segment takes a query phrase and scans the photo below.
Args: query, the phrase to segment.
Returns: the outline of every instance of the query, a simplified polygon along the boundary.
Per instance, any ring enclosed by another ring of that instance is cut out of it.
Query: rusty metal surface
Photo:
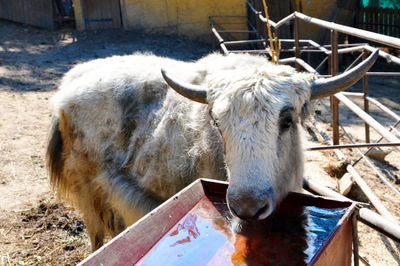
[[[309,264],[314,265],[319,265],[323,266],[330,265],[346,265],[351,266],[352,248],[352,232],[351,213],[340,222],[341,224],[335,233],[333,238],[331,240],[316,258]]]
[[[339,68],[338,45],[338,32],[335,30],[331,30],[331,44],[330,67],[330,74],[335,77],[338,73]],[[332,133],[332,140],[334,145],[338,145],[339,143],[339,101],[333,96],[331,96],[331,109],[332,115],[331,119]]]

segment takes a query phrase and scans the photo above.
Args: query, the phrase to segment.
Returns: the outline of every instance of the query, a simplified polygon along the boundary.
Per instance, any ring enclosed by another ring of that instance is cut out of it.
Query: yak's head
[[[223,70],[211,75],[208,79],[206,88],[182,82],[171,76],[163,69],[162,72],[164,79],[174,90],[193,101],[208,104],[210,119],[219,130],[225,146],[225,157],[229,182],[227,197],[228,206],[232,214],[243,219],[265,219],[274,209],[277,204],[291,191],[300,190],[302,186],[303,164],[303,156],[301,141],[299,135],[299,123],[304,116],[307,103],[311,100],[331,95],[344,90],[358,81],[374,63],[378,55],[377,51],[366,60],[348,72],[335,77],[324,79],[316,79],[309,74],[295,72],[291,67],[268,64],[263,66],[253,66],[246,68],[233,68],[229,70]]]

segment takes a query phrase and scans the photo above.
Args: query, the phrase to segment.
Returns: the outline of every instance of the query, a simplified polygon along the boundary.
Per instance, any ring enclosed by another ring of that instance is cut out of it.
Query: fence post
[[[331,118],[332,130],[332,134],[333,132],[332,138],[334,146],[339,144],[339,109],[338,111],[339,100],[333,95],[334,96],[330,96],[331,102],[332,120]],[[331,62],[330,67],[331,67],[330,71],[332,76],[333,76],[337,75],[338,71],[339,62],[338,61],[338,32],[335,30],[331,30]]]
[[[294,41],[295,49],[295,57],[296,59],[300,57],[299,39],[299,20],[296,16],[294,19],[294,35],[295,43]],[[295,65],[296,71],[300,71],[301,68],[297,61],[296,60]]]
[[[367,113],[369,113],[369,102],[367,98],[368,96],[369,87],[368,86],[368,79],[367,75],[364,75],[363,80],[363,93],[364,107],[364,111]],[[370,141],[370,128],[368,124],[366,122],[365,124],[365,139],[366,143],[369,143]],[[363,61],[364,60],[367,58],[367,54],[365,50],[362,57]]]

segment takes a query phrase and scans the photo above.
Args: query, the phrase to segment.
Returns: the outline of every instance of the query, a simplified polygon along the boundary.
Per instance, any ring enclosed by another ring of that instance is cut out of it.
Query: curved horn
[[[355,84],[358,80],[362,78],[365,74],[372,66],[375,62],[379,54],[379,50],[375,50],[368,58],[358,65],[347,72],[346,72],[334,77],[323,79],[319,79],[315,81],[311,88],[311,100],[315,99],[320,98],[334,94],[344,90]]]
[[[204,104],[208,104],[207,99],[207,91],[202,88],[201,86],[197,85],[195,85],[180,81],[172,77],[163,69],[161,69],[162,76],[170,87],[183,96],[191,100]]]

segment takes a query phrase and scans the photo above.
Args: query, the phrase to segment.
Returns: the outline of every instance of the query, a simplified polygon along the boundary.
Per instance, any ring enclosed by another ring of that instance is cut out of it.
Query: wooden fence
[[[361,7],[357,13],[356,20],[356,27],[359,28],[390,36],[400,38],[400,10],[398,9],[381,8],[371,7]]]
[[[54,28],[52,0],[0,0],[0,18],[1,18],[13,21],[46,28]]]

